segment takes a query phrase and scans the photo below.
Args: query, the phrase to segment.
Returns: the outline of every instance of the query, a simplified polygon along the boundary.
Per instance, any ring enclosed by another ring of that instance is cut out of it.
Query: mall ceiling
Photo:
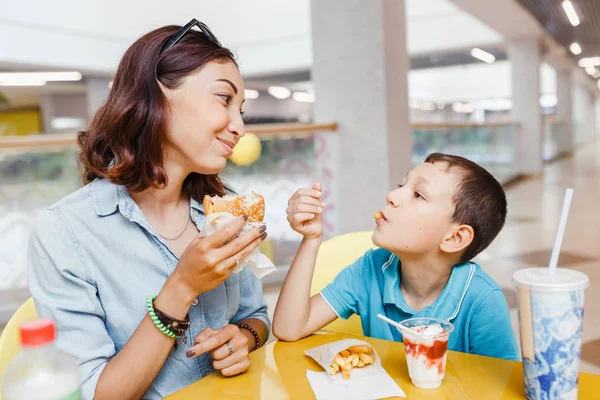
[[[593,57],[600,56],[600,0],[570,0],[580,20],[580,25],[576,26],[572,26],[562,6],[563,0],[518,0],[540,23],[548,33],[554,37],[557,41],[568,49],[573,42],[578,42],[582,49],[582,53],[574,58]]]

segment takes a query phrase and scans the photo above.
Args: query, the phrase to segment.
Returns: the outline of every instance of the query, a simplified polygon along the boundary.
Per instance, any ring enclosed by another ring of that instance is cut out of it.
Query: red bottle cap
[[[25,323],[20,326],[20,334],[21,342],[24,347],[33,347],[46,345],[53,342],[56,338],[56,326],[53,320],[47,319],[37,319]]]

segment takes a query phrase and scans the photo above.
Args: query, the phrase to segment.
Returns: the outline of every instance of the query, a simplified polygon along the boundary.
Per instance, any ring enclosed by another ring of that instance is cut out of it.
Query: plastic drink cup
[[[445,374],[446,361],[449,335],[454,329],[453,324],[443,319],[431,318],[413,318],[400,322],[400,325],[410,328],[419,335],[417,335],[402,328],[398,328],[403,335],[403,338],[409,374],[412,382],[416,387],[424,389],[434,389],[440,386]]]
[[[557,268],[553,274],[548,268],[530,268],[517,271],[513,276],[517,291],[519,322],[525,384],[526,399],[577,399],[580,356],[581,351],[584,292],[589,285],[589,278],[583,273],[571,269]]]

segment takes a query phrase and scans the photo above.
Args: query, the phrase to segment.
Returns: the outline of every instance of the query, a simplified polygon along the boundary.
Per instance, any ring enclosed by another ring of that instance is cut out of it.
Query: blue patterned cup
[[[528,400],[577,399],[583,316],[584,292],[589,285],[589,278],[584,274],[574,270],[558,268],[554,274],[550,274],[548,268],[531,268],[517,271],[512,277],[517,289],[519,323],[525,383],[525,393]]]

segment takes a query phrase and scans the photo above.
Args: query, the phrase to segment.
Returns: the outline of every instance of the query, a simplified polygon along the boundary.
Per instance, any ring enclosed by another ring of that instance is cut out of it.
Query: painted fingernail
[[[267,227],[265,225],[261,225],[263,226],[260,226],[259,231],[259,233],[261,233],[265,232]]]
[[[319,213],[323,211],[323,209],[322,208],[318,208],[318,211]]]
[[[195,352],[194,349],[191,349],[187,351],[186,354],[187,357],[190,358],[195,356]]]
[[[245,213],[243,216],[244,220],[246,220],[247,222],[248,218],[248,217]]]
[[[261,240],[264,240],[267,236],[267,232],[265,232],[260,236]]]

